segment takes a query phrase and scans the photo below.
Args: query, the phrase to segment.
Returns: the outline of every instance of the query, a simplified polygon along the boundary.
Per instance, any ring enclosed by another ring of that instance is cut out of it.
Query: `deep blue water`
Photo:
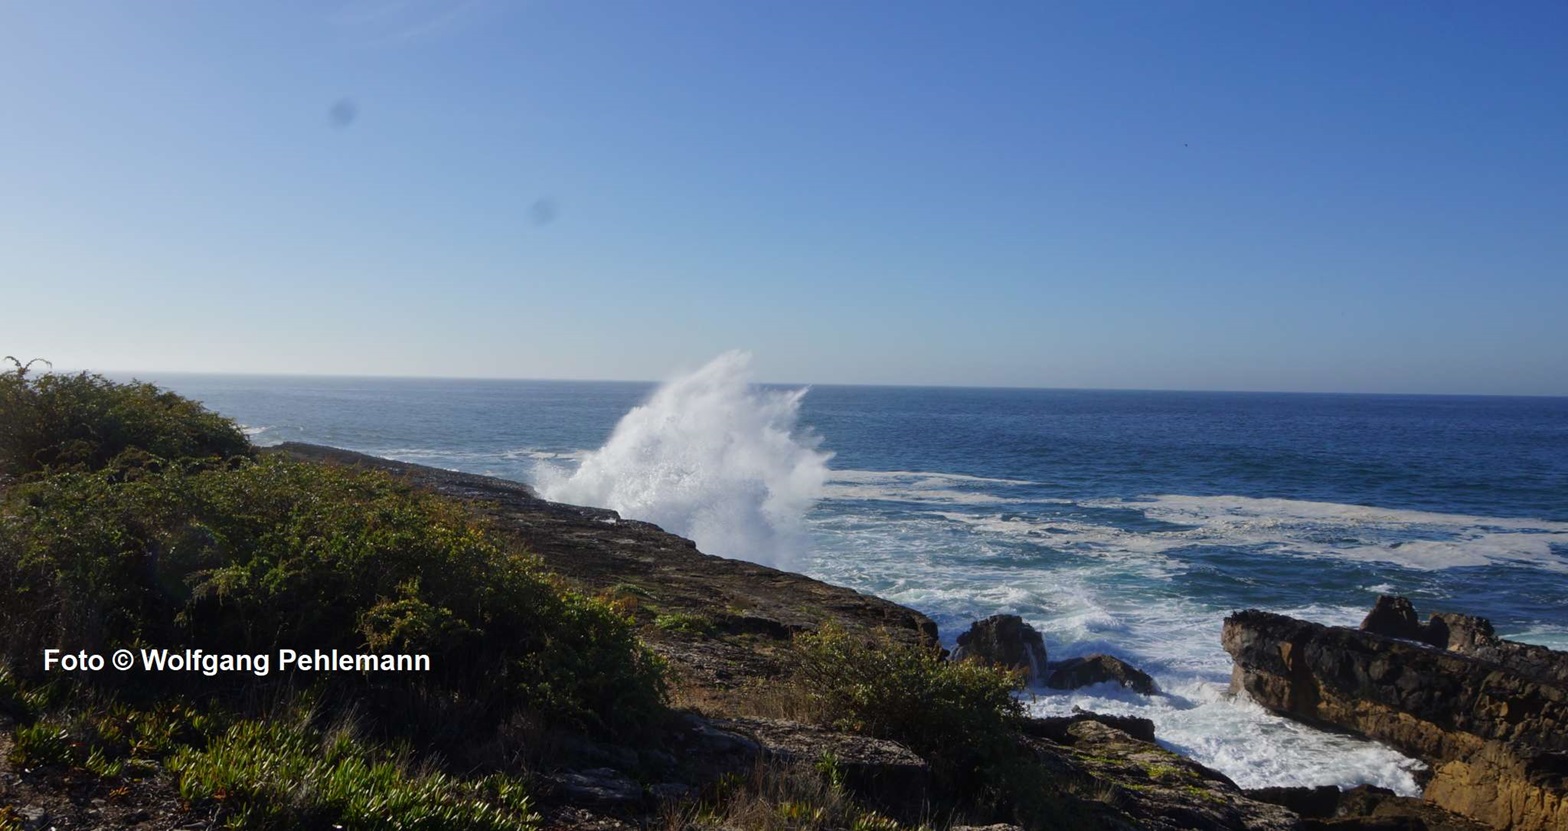
[[[1034,706],[1046,712],[1078,705],[1150,714],[1168,742],[1250,784],[1372,781],[1410,791],[1409,762],[1386,750],[1284,723],[1222,695],[1230,663],[1218,645],[1220,620],[1235,608],[1262,607],[1334,623],[1355,623],[1380,592],[1407,593],[1422,611],[1451,610],[1490,616],[1505,635],[1568,648],[1568,399],[861,387],[822,386],[804,395],[794,429],[832,453],[827,481],[811,488],[790,556],[780,565],[897,600],[933,615],[949,640],[972,618],[1003,611],[1022,614],[1045,633],[1054,657],[1107,649],[1150,669],[1170,694],[1152,702],[1111,690],[1042,695]],[[256,442],[307,441],[546,485],[570,476],[655,387],[625,383],[169,376],[148,379],[199,399],[251,428]],[[676,487],[681,471],[751,459],[768,479],[770,444],[724,439],[726,430],[752,431],[743,399],[690,394],[655,407],[641,431],[675,430],[683,407],[710,409],[695,438],[653,439],[598,457],[601,484],[643,483],[643,492]],[[713,486],[725,498],[686,495],[651,515],[729,555],[746,556],[746,507],[732,497],[748,488],[733,477]]]

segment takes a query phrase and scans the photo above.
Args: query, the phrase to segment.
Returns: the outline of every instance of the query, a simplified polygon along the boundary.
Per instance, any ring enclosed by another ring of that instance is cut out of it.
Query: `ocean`
[[[1568,649],[1568,398],[1541,398],[750,385],[746,356],[733,353],[664,385],[594,382],[169,375],[142,376],[240,421],[259,445],[298,440],[531,483],[551,499],[610,507],[695,539],[706,552],[755,560],[891,599],[932,616],[948,644],[974,619],[1001,612],[1020,614],[1043,633],[1052,659],[1109,651],[1153,674],[1165,694],[1147,698],[1105,686],[1070,692],[1032,689],[1028,706],[1043,715],[1076,707],[1152,717],[1163,743],[1223,772],[1244,786],[1372,783],[1415,795],[1420,764],[1382,746],[1288,722],[1225,694],[1231,663],[1219,644],[1221,621],[1231,611],[1256,607],[1330,624],[1356,625],[1380,593],[1409,595],[1420,612],[1454,611],[1490,617],[1503,636]]]

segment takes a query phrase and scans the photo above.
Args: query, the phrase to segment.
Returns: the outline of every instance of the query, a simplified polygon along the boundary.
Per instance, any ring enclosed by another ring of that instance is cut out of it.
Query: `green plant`
[[[183,748],[172,757],[170,767],[178,776],[181,796],[192,802],[216,804],[229,827],[239,829],[290,829],[304,827],[338,827],[349,829],[395,828],[418,831],[527,831],[536,828],[539,820],[521,783],[500,775],[465,781],[439,772],[415,769],[406,756],[381,751],[343,729],[326,734],[286,721],[241,721],[204,749]]]
[[[775,762],[759,764],[746,775],[731,773],[725,775],[714,790],[711,799],[701,802],[667,806],[663,824],[668,831],[684,831],[691,829],[731,828],[762,831],[903,831],[908,827],[863,806],[843,787],[817,765],[800,762],[789,764]]]
[[[14,762],[29,766],[56,766],[86,771],[101,777],[137,776],[156,769],[159,762],[181,747],[201,744],[218,723],[211,715],[183,701],[171,699],[141,710],[119,703],[97,706],[87,703],[53,712],[15,730],[12,752]]]
[[[209,462],[249,456],[252,451],[249,441],[233,422],[207,410],[198,403],[144,383],[117,383],[94,374],[34,374],[29,364],[7,356],[14,368],[0,374],[0,478],[25,476],[60,470],[99,470],[119,461],[138,465],[161,460],[199,460]]]
[[[986,664],[945,661],[937,647],[898,641],[885,631],[868,638],[829,624],[815,632],[796,637],[796,682],[815,700],[827,720],[838,728],[899,741],[928,759],[939,774],[951,780],[970,778],[979,766],[1010,753],[1016,744],[1015,727],[1024,710],[1014,695],[1024,684],[1018,673]]]
[[[662,678],[658,662],[637,640],[629,623],[606,606],[560,586],[532,557],[502,545],[463,506],[403,485],[385,474],[268,458],[231,467],[192,471],[174,467],[123,480],[112,471],[56,474],[7,489],[0,510],[0,581],[17,587],[0,605],[0,628],[14,634],[1,645],[16,667],[33,666],[46,646],[98,651],[143,645],[214,652],[274,653],[279,649],[428,654],[433,664],[430,673],[372,676],[334,674],[331,680],[377,698],[387,710],[457,702],[474,718],[493,722],[521,709],[559,726],[625,736],[645,730],[662,708]],[[198,674],[109,675],[117,687],[140,685],[146,692],[213,686]]]
[[[686,613],[675,612],[658,615],[654,621],[654,626],[663,631],[698,636],[710,634],[715,628],[714,622],[709,618],[701,615]]]

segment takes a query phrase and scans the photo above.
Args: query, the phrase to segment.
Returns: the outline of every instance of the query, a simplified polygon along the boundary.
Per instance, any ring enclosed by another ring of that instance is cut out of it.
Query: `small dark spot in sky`
[[[329,109],[329,117],[331,125],[337,128],[345,128],[349,126],[356,120],[358,113],[358,107],[355,101],[349,98],[342,98],[335,102]]]
[[[554,221],[559,214],[559,206],[553,198],[544,197],[535,201],[529,209],[529,216],[532,223],[536,227],[546,225]]]

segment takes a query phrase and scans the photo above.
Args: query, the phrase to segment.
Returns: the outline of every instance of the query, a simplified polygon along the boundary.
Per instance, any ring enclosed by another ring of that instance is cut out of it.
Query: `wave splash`
[[[803,516],[822,494],[832,453],[819,449],[820,437],[798,426],[799,405],[807,390],[769,391],[751,384],[750,354],[732,350],[697,370],[662,385],[647,402],[625,414],[604,446],[586,456],[570,475],[556,467],[539,471],[540,494],[551,500],[609,508],[626,517],[648,521],[695,541],[703,552],[778,566],[789,564],[803,547]]]

